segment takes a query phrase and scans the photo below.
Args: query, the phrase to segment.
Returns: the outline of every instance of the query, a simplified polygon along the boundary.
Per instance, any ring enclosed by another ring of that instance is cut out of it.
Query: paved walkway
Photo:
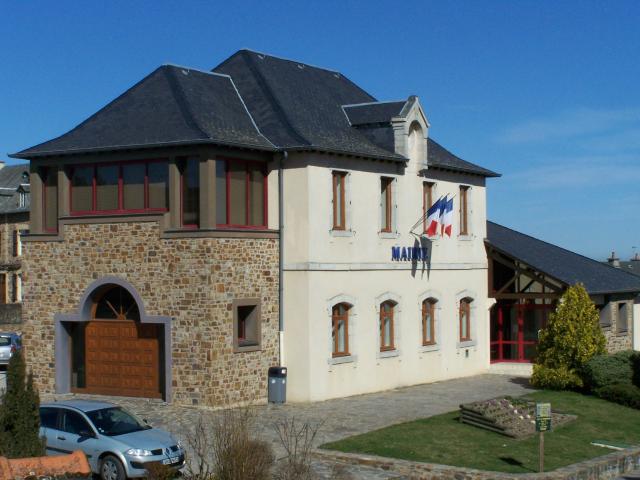
[[[275,423],[291,418],[313,424],[323,423],[314,446],[391,425],[448,412],[457,409],[460,403],[482,400],[503,395],[523,395],[529,390],[525,379],[498,375],[481,375],[473,377],[452,380],[339,399],[313,403],[257,406],[257,435],[272,444],[277,457],[281,457],[284,453],[273,427]],[[213,411],[200,408],[168,405],[160,401],[124,398],[119,398],[115,401],[148,420],[155,426],[169,430],[183,440],[187,432],[191,431],[199,416],[211,416],[220,415],[220,411]],[[362,468],[350,471],[353,479],[385,479],[396,478],[385,472]],[[329,478],[330,465],[318,463],[313,466],[322,478]],[[74,395],[60,395],[52,396],[42,395],[42,401],[70,398]]]

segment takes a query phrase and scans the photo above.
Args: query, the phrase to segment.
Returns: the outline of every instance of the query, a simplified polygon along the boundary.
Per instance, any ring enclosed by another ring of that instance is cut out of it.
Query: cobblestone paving
[[[275,405],[262,405],[257,407],[257,435],[272,444],[277,457],[285,455],[273,426],[276,422],[291,418],[313,424],[323,422],[315,446],[395,424],[436,415],[457,409],[460,403],[476,401],[503,395],[524,395],[528,390],[526,380],[499,375],[482,375],[398,389],[388,391],[314,403]],[[124,398],[119,398],[114,401],[124,406],[149,421],[155,426],[169,430],[183,440],[200,416],[216,416],[221,412],[195,407],[187,407],[168,405],[160,401]],[[361,467],[350,467],[349,472],[354,480],[369,479],[373,480],[399,478],[384,471]],[[332,466],[316,461],[314,468],[322,478],[330,478]],[[42,395],[42,401],[59,400],[73,397],[73,395]]]

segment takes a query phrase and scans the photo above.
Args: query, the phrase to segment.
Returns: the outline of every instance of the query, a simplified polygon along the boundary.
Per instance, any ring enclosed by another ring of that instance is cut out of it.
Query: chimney
[[[618,257],[616,257],[615,252],[616,251],[612,251],[611,256],[611,257],[607,259],[609,265],[614,266],[612,267],[619,268],[620,266],[620,261]]]

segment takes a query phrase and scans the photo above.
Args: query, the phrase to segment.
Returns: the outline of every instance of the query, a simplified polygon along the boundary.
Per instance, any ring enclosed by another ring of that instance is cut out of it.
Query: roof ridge
[[[152,76],[163,68],[163,65],[155,69],[144,77],[101,108],[78,124],[70,130],[51,139],[39,143],[30,147],[26,150],[30,150],[35,149],[43,145],[59,139],[77,130],[86,124],[91,120],[100,114],[130,92],[135,89]],[[23,158],[15,156],[19,154],[25,150],[22,150],[8,155],[11,158]]]
[[[204,70],[187,66],[176,64],[169,62],[170,63],[165,63],[160,66],[163,67],[169,67],[188,70],[204,74],[229,78],[231,78],[231,76],[227,74],[220,73],[212,71]]]
[[[301,146],[312,146],[312,143],[299,132],[293,125],[275,97],[265,78],[261,74],[253,62],[250,56],[242,54],[247,50],[241,50],[240,53],[247,66],[256,79],[257,84],[263,91],[267,100],[277,113],[285,125],[294,135],[292,135],[302,142]]]
[[[363,106],[376,105],[392,103],[402,103],[400,102],[406,103],[407,100],[390,100],[388,101],[378,101],[368,102],[353,104],[345,104],[341,106],[344,108],[350,108]]]
[[[211,136],[205,132],[199,124],[189,106],[183,89],[175,75],[174,72],[168,69],[163,69],[163,72],[169,84],[169,85],[179,109],[183,115],[185,121],[189,127],[195,130],[210,140]]]
[[[496,226],[503,228],[520,235],[530,238],[534,240],[564,251],[580,257],[598,265],[604,267],[609,267],[615,271],[620,272],[633,277],[637,280],[638,275],[626,271],[612,266],[608,264],[594,259],[585,255],[572,251],[560,246],[538,238],[534,237],[533,236],[513,229],[489,220],[487,218],[487,223],[490,223]]]

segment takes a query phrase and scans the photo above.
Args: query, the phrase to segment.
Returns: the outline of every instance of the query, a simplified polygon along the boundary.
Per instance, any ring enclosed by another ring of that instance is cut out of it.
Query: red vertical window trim
[[[268,184],[266,164],[259,162],[247,160],[231,159],[222,159],[225,163],[226,200],[226,206],[225,210],[226,218],[226,223],[217,225],[218,228],[247,229],[254,230],[260,230],[267,229],[268,223]],[[245,165],[245,201],[246,205],[245,220],[245,225],[230,224],[231,214],[231,199],[230,162],[243,162]],[[251,211],[251,193],[250,189],[252,172],[258,170],[263,174],[263,225],[250,225]],[[257,167],[252,169],[251,166]]]
[[[184,224],[184,195],[185,175],[185,171],[187,167],[187,163],[188,157],[185,157],[184,162],[184,168],[180,172],[180,223],[183,229],[198,229],[199,225],[197,224]]]
[[[148,168],[149,164],[167,162],[168,166],[168,160],[164,159],[154,159],[152,160],[128,161],[92,164],[71,166],[69,172],[72,178],[75,168],[90,167],[93,169],[92,183],[92,210],[71,211],[71,215],[113,214],[141,213],[166,212],[168,208],[149,208],[148,181]],[[97,168],[101,166],[111,166],[118,165],[118,210],[97,210]],[[144,195],[144,202],[145,208],[141,209],[124,209],[124,194],[123,165],[144,164],[145,168]],[[73,208],[73,184],[69,189],[69,205]]]

